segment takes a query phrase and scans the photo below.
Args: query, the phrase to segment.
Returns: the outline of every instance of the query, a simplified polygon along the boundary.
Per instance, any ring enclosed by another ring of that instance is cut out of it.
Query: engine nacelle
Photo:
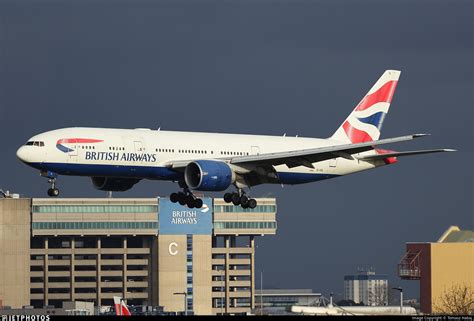
[[[136,179],[118,178],[110,177],[112,178],[104,177],[91,177],[92,181],[95,188],[99,190],[106,191],[125,191],[131,189],[140,180]]]
[[[186,166],[184,175],[185,177],[185,181],[188,187],[194,190],[207,191],[222,191],[228,188],[235,180],[235,173],[227,163],[221,161],[205,160],[198,160],[190,163]]]

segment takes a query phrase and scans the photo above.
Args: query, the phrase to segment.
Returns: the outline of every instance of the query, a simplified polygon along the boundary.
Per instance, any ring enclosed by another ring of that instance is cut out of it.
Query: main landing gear
[[[198,198],[194,195],[192,193],[189,189],[185,188],[183,192],[173,193],[170,195],[170,201],[174,203],[178,202],[182,206],[186,205],[190,208],[200,208],[204,205],[202,199]]]
[[[53,173],[49,171],[45,171],[47,172],[41,172],[40,175],[48,178],[48,183],[52,185],[51,186],[47,191],[48,196],[53,197],[58,197],[59,195],[59,190],[60,189],[56,188],[56,184],[57,174]]]
[[[227,203],[232,203],[236,206],[241,205],[241,207],[245,209],[248,208],[253,209],[257,206],[257,202],[254,198],[249,198],[246,194],[242,192],[240,193],[235,192],[233,193],[225,193],[224,196],[224,201]]]

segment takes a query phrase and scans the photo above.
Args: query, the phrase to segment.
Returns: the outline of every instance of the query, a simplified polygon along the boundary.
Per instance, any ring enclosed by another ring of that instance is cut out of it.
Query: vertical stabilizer
[[[394,94],[398,81],[401,72],[396,70],[386,70],[343,123],[331,137],[330,139],[337,140],[346,143],[358,143],[370,141],[374,141],[379,139],[383,122],[389,110],[390,104]]]

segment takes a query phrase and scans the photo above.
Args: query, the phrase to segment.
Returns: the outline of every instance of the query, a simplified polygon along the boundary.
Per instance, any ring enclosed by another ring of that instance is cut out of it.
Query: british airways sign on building
[[[180,205],[179,203],[172,203],[168,198],[159,198],[159,233],[166,235],[177,235],[194,234],[207,235],[212,234],[212,198],[202,198],[203,202],[203,206],[198,209]]]

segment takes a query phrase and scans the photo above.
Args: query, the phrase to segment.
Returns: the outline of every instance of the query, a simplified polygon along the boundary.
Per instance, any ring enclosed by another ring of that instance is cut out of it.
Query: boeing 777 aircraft
[[[438,149],[398,152],[377,148],[381,145],[411,140],[426,134],[416,134],[379,140],[382,125],[389,108],[401,71],[387,70],[383,74],[332,136],[325,139],[295,137],[186,132],[140,129],[72,128],[58,129],[39,134],[29,139],[26,144],[18,149],[17,156],[24,163],[39,170],[42,176],[48,178],[51,187],[48,191],[48,196],[59,196],[59,191],[56,186],[57,175],[89,176],[97,189],[107,191],[126,191],[143,179],[163,180],[177,182],[183,191],[171,194],[170,200],[192,208],[202,207],[202,200],[193,195],[193,191],[224,191],[233,185],[237,191],[224,194],[224,201],[247,208],[256,208],[256,200],[248,197],[245,190],[253,186],[266,183],[279,184],[300,184],[323,180],[379,167],[397,162],[397,157],[419,154],[454,151],[449,149]]]

